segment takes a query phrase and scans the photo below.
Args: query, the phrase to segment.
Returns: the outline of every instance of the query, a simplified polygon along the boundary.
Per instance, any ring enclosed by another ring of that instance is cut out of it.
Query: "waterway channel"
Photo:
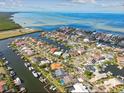
[[[36,78],[35,78],[32,74],[24,65],[24,60],[21,59],[20,56],[17,56],[16,53],[13,52],[12,49],[7,47],[10,42],[16,38],[11,38],[9,39],[1,40],[0,43],[0,50],[4,55],[9,62],[9,65],[13,68],[17,75],[19,77],[24,81],[24,85],[28,91],[28,93],[47,93],[45,89],[44,90],[44,85]],[[34,37],[38,35],[38,33],[33,33],[35,34],[30,34],[27,36],[32,36]]]

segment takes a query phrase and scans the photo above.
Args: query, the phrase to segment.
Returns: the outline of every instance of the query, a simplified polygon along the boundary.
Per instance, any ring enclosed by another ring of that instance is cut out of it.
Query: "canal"
[[[124,77],[124,69],[119,69],[118,66],[114,65],[108,65],[103,72],[102,70],[101,73],[106,73],[110,71],[113,75],[114,76],[120,76]]]
[[[0,43],[0,51],[2,52],[9,62],[9,65],[13,68],[17,75],[19,77],[24,81],[24,85],[28,91],[28,93],[47,93],[45,89],[44,90],[44,85],[36,78],[32,75],[32,74],[24,65],[24,60],[21,59],[20,56],[17,56],[16,53],[14,53],[11,49],[7,47],[10,42],[16,38],[9,38],[11,39],[1,40]],[[33,37],[37,36],[37,33],[33,33],[35,34],[29,34],[29,36],[35,36]]]

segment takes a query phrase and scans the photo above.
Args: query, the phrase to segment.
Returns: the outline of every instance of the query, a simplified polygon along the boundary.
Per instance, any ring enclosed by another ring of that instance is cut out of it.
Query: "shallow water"
[[[120,34],[124,34],[124,14],[120,14],[98,13],[58,13],[36,12],[32,12],[28,13],[17,13],[12,16],[14,16],[13,19],[17,24],[18,22],[21,26],[26,27],[28,27],[43,30],[41,29],[51,31],[56,29],[60,27],[61,26],[69,26],[78,28],[82,28],[82,29],[94,31],[95,30],[99,32],[113,33]]]

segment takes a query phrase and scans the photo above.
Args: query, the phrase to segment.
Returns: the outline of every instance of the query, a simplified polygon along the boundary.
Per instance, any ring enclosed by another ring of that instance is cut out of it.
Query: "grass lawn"
[[[34,30],[26,29],[21,28],[23,29],[18,29],[5,31],[0,32],[0,39],[5,39],[11,37],[22,35],[35,32],[38,32],[38,30]],[[21,31],[20,32],[20,30],[21,30]]]
[[[13,14],[15,13],[7,12],[0,12],[0,31],[2,31],[14,29],[21,28],[21,26],[20,26],[14,22],[10,19],[12,15]]]

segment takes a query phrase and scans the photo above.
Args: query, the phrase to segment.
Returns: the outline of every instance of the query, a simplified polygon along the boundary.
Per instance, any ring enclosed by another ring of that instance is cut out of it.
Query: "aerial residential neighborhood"
[[[36,73],[32,74],[39,79],[41,77],[46,79],[46,82],[50,82],[50,84],[55,86],[58,91],[63,92],[88,92],[86,93],[93,92],[117,92],[121,91],[124,87],[124,74],[119,72],[124,71],[123,66],[124,68],[124,54],[123,52],[124,50],[118,41],[118,45],[116,44],[117,42],[103,40],[103,42],[99,41],[103,39],[99,39],[97,38],[93,39],[92,35],[96,36],[96,35],[100,33],[95,34],[90,32],[82,31],[80,29],[76,29],[67,27],[62,27],[64,28],[60,28],[58,32],[41,32],[40,38],[26,37],[24,37],[16,39],[10,43],[11,48],[17,53],[22,56],[22,59],[26,60],[26,64],[30,64],[27,68],[28,70],[31,66],[32,67],[31,71]],[[107,36],[112,36],[107,38],[109,38],[114,37],[112,38],[116,38],[117,41],[121,37],[108,34]],[[113,72],[113,69],[116,69],[118,72]],[[98,37],[102,37],[102,34]],[[44,38],[48,38],[45,41]],[[110,42],[109,44],[107,43]]]
[[[124,93],[124,0],[0,0],[0,93]]]

